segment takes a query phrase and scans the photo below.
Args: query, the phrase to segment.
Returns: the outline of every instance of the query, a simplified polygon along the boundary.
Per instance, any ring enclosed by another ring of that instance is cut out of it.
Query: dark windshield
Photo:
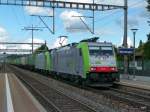
[[[96,55],[94,56],[103,55],[113,55],[113,50],[111,46],[91,46],[90,45],[89,50],[90,55]]]

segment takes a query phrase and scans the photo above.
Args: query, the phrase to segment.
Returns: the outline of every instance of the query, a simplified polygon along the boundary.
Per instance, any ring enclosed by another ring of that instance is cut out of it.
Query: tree
[[[150,59],[150,49],[149,51],[150,47],[150,33],[148,34],[147,35],[147,41],[144,45],[143,49],[144,53],[144,58],[149,59]],[[150,12],[150,0],[147,0],[148,5],[146,6],[148,7],[146,7],[149,12]]]
[[[142,40],[140,40],[138,48],[141,48],[143,44]]]
[[[150,42],[149,41],[145,43],[144,46],[144,58],[146,59],[150,59],[150,49],[149,51],[150,47]]]
[[[150,41],[150,33],[148,34],[147,35],[147,40]]]
[[[48,51],[48,46],[47,48],[46,44],[42,44],[44,45],[41,45],[41,47],[37,48],[34,53],[39,53],[44,51]]]
[[[150,13],[150,0],[147,0],[148,4],[147,7],[147,9]]]
[[[117,61],[123,61],[124,57],[123,59],[123,56],[118,53],[118,51],[119,47],[118,49],[115,45],[114,47],[114,50],[116,54],[116,57]]]

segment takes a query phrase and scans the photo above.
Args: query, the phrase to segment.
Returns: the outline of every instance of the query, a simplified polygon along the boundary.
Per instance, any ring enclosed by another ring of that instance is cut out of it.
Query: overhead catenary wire
[[[102,20],[111,19],[108,17],[113,17],[111,16],[117,14],[115,13],[120,13],[120,10],[115,10],[114,12],[110,13],[99,18],[96,18],[98,19],[94,22],[101,22],[98,20]]]
[[[108,19],[106,18],[111,19],[107,17],[110,17],[118,12],[120,12],[120,10],[116,10],[111,13],[104,16],[103,16],[95,21],[95,22],[99,22],[99,20],[103,20],[104,18],[104,20]],[[144,1],[142,0],[139,1],[133,4],[129,5],[129,7],[134,6],[141,3],[142,2]],[[143,0],[145,1],[147,0]]]
[[[114,17],[114,15],[112,19],[112,16],[113,15],[117,13],[115,12],[119,12],[119,10],[115,10],[117,11],[110,13],[112,14],[106,14],[108,15],[103,16],[95,21],[96,22],[102,22],[99,20],[103,20],[103,24],[105,20],[106,21],[107,19],[111,19],[109,18],[110,16],[112,20],[113,19],[118,17]],[[141,3],[142,2],[144,1],[142,0],[139,1],[130,5],[129,6],[129,7],[134,6]],[[101,26],[107,27],[106,26],[106,24],[110,24],[110,22],[107,22]],[[134,14],[135,14],[135,13],[134,12]],[[111,22],[112,22],[112,21],[111,20]]]

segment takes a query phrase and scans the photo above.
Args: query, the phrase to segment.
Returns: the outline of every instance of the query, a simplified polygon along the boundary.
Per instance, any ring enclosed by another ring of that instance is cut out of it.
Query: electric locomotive
[[[113,47],[112,43],[104,42],[96,42],[98,38],[94,38],[90,39],[87,39],[75,44],[71,44],[66,46],[61,47],[57,49],[51,50],[50,54],[51,58],[51,67],[50,71],[58,75],[56,76],[61,77],[69,79],[76,82],[80,82],[85,84],[88,85],[93,86],[112,85],[114,81],[119,81],[119,76],[117,68],[115,52]]]
[[[38,54],[34,54],[32,55],[19,57],[12,60],[20,60],[18,61],[12,61],[15,65],[30,69],[33,68],[37,71],[40,72],[44,72],[48,74],[54,75],[56,77],[60,78],[64,78],[73,82],[86,85],[95,86],[110,86],[112,85],[114,81],[119,81],[119,76],[117,68],[116,58],[114,48],[112,44],[113,43],[103,42],[97,42],[98,38],[91,38],[93,39],[89,39],[83,40],[78,43],[68,44],[68,45],[53,49],[50,50],[45,52],[45,51]]]

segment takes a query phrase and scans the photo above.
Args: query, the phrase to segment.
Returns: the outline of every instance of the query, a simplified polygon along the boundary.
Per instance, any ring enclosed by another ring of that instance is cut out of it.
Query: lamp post
[[[128,0],[124,0],[124,8],[125,6],[124,11],[124,32],[123,45],[124,48],[128,48],[127,38],[128,36]],[[128,56],[125,55],[124,58],[124,74],[128,74]]]
[[[131,29],[131,30],[133,33],[133,45],[134,49],[133,58],[134,67],[133,72],[133,79],[135,79],[135,71],[136,67],[135,62],[135,38],[136,32],[139,30],[137,29]]]

